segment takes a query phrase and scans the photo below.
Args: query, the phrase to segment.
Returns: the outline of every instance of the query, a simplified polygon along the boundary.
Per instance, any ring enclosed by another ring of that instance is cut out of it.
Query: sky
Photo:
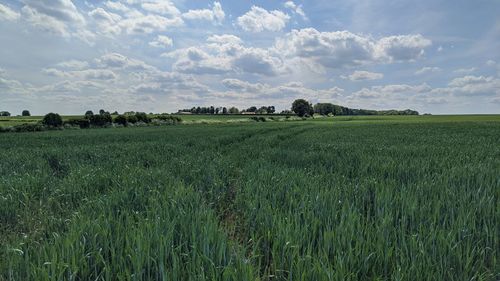
[[[0,109],[16,115],[26,108],[34,114],[53,112],[64,114],[81,114],[88,110],[170,112],[195,106],[236,106],[240,108],[274,105],[278,110],[289,109],[294,99],[303,98],[315,103],[329,102],[354,108],[375,109],[414,109],[421,113],[444,114],[500,114],[500,0],[346,0],[244,1],[240,0],[202,1],[172,0],[86,0],[0,0]]]

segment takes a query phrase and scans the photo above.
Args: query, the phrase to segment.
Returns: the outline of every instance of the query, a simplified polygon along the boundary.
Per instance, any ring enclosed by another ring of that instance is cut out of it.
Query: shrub
[[[136,116],[137,115],[131,115],[127,116],[127,118],[128,122],[134,124],[138,122],[138,120]]]
[[[73,126],[77,126],[81,128],[82,129],[91,127],[90,126],[90,120],[88,119],[83,118],[81,119],[71,119],[67,121],[64,122],[65,126],[67,124]]]
[[[147,115],[146,113],[142,112],[137,112],[135,115],[137,119],[138,122],[149,123],[151,120]]]
[[[56,113],[49,113],[45,115],[42,121],[42,124],[49,127],[58,127],[62,126],[63,122],[63,121],[60,115]]]
[[[258,122],[265,122],[268,120],[264,117],[260,116],[253,116],[255,117],[251,117],[250,119],[255,121]]]
[[[312,104],[307,101],[303,99],[298,99],[294,101],[292,105],[292,111],[296,113],[299,117],[310,116],[311,116],[314,114],[314,110]]]
[[[98,127],[103,127],[112,123],[112,118],[110,114],[108,113],[103,113],[105,114],[92,115],[90,118],[90,125]]]
[[[114,121],[116,124],[120,124],[121,125],[126,126],[128,125],[128,121],[126,116],[122,115],[118,115],[115,119]]]
[[[90,117],[94,115],[93,111],[89,110],[87,112],[86,110],[85,117],[85,118],[90,119]]]
[[[31,124],[22,124],[12,127],[11,131],[16,132],[33,132],[42,131],[45,129],[42,124],[33,123]]]
[[[182,122],[182,119],[180,117],[169,115],[158,115],[160,116],[156,116],[154,119],[163,121],[164,122],[168,124],[177,124]]]

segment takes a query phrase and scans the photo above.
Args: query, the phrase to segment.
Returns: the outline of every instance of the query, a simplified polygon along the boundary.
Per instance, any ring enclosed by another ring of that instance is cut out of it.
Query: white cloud
[[[221,6],[220,2],[214,2],[213,5],[212,9],[204,9],[190,10],[182,15],[183,18],[189,20],[201,20],[210,21],[214,23],[215,24],[220,24],[224,21],[225,17],[225,13]]]
[[[227,73],[254,74],[272,76],[276,75],[286,70],[282,60],[267,49],[255,48],[250,48],[243,46],[240,38],[232,35],[214,35],[207,38],[207,44],[178,50],[164,54],[162,56],[176,59],[173,65],[173,69],[184,73],[199,74],[222,74]]]
[[[500,78],[480,76],[469,76],[471,75],[459,78],[455,78],[448,84],[450,88],[441,89],[458,96],[465,95],[473,95],[471,96],[484,95],[488,96],[491,95],[500,95]]]
[[[259,83],[251,83],[237,79],[224,79],[223,81],[222,79],[222,84],[227,88],[231,90],[247,92],[258,92],[263,90],[264,89],[269,87],[270,86]]]
[[[461,74],[468,74],[476,71],[477,69],[476,67],[472,67],[470,68],[461,68],[454,71],[454,73]]]
[[[147,64],[142,61],[130,58],[127,57],[118,53],[108,53],[95,60],[98,66],[105,68],[112,68],[110,69],[118,68],[141,71],[156,71],[156,68]]]
[[[166,0],[161,1],[147,2],[141,4],[141,7],[145,10],[152,13],[155,13],[171,17],[176,17],[180,15],[180,11],[177,8],[171,1],[167,0]]]
[[[130,8],[123,4],[123,3],[116,1],[107,1],[103,4],[108,8],[117,11],[122,12],[126,12],[130,11]]]
[[[113,71],[106,69],[90,69],[70,71],[66,71],[52,68],[44,69],[43,68],[42,72],[48,75],[56,77],[69,79],[90,80],[112,80],[117,78],[117,75]]]
[[[49,16],[59,21],[67,23],[71,23],[81,25],[85,23],[85,20],[83,16],[78,10],[71,0],[24,0],[23,2],[27,5],[24,7],[29,7],[37,13]]]
[[[80,70],[88,67],[89,66],[88,62],[84,61],[76,60],[68,60],[70,61],[66,61],[58,63],[57,66],[63,68],[67,69],[71,69]]]
[[[389,63],[397,61],[405,61],[417,59],[424,53],[424,48],[431,44],[430,40],[426,39],[420,35],[407,35],[384,37],[377,41],[368,36],[357,35],[347,31],[325,32],[320,32],[313,28],[307,28],[299,30],[293,30],[282,38],[278,39],[275,45],[276,52],[288,57],[298,57],[314,61],[318,65],[328,68],[333,68],[350,67],[370,63],[374,63],[378,62]]]
[[[376,109],[400,109],[432,104],[439,104],[446,101],[445,97],[434,95],[430,86],[426,84],[415,85],[399,84],[391,85],[375,86],[368,88],[364,88],[346,97],[345,102],[347,106],[355,108]]]
[[[118,25],[121,19],[121,16],[117,14],[105,11],[103,8],[98,8],[89,12],[88,15],[93,18],[98,28],[97,32],[106,35],[117,35],[121,33],[121,29]]]
[[[280,31],[285,28],[286,25],[290,19],[290,16],[280,11],[276,10],[270,12],[260,7],[256,6],[252,6],[251,10],[245,14],[237,18],[237,23],[243,30],[251,32],[273,31],[275,32]]]
[[[127,14],[127,18],[121,20],[119,24],[122,29],[124,29],[127,34],[151,34],[149,33],[164,31],[174,27],[177,27],[183,25],[183,19],[179,16],[169,18],[158,15],[153,14],[149,14],[145,15],[137,11],[133,11],[135,12]]]
[[[67,38],[74,37],[92,45],[95,38],[95,34],[87,29],[85,18],[76,7],[71,0],[24,0],[24,5],[21,10],[22,17],[33,26],[47,32]]]
[[[346,66],[352,66],[361,64],[364,62],[373,60],[373,42],[366,38],[346,31],[328,32],[320,32],[313,28],[307,28],[299,30],[293,30],[282,38],[277,40],[275,48],[278,51],[276,52],[288,57],[300,57],[315,61],[318,64],[326,67],[335,68]]]
[[[302,7],[302,5],[297,5],[292,1],[288,1],[284,3],[284,7],[290,9],[295,13],[299,15],[305,20],[307,20],[308,19]]]
[[[437,67],[423,67],[415,72],[416,75],[421,75],[429,73],[433,73],[440,72],[441,70],[441,68]]]
[[[173,45],[173,41],[170,37],[162,35],[158,35],[156,39],[153,41],[149,42],[149,45],[153,47],[160,48],[165,48],[170,47]]]
[[[343,77],[353,81],[357,81],[376,80],[381,79],[385,76],[381,73],[379,73],[364,71],[354,71],[353,73],[346,77]]]
[[[3,5],[0,2],[0,20],[13,21],[15,21],[19,19],[21,14],[13,10],[7,6]]]
[[[488,60],[487,62],[486,60],[486,65],[489,66],[495,66],[496,64],[497,63],[493,60]]]
[[[304,98],[313,102],[333,102],[339,99],[343,96],[344,90],[338,87],[334,87],[327,89],[313,89],[306,87],[301,82],[291,82],[276,86],[272,86],[267,84],[253,83],[237,79],[225,79],[221,83],[229,90],[224,92],[215,92],[208,96],[211,98],[218,98],[245,101],[247,105],[257,99],[265,100],[269,102],[278,105],[289,104],[290,100],[298,98]]]
[[[391,61],[410,61],[414,60],[418,58],[424,54],[424,49],[433,43],[418,33],[417,35],[402,35],[385,37],[380,39],[376,44],[376,51],[380,57],[384,57]]]

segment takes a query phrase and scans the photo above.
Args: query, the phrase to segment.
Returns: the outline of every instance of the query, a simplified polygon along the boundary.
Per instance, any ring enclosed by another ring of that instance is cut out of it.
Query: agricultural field
[[[171,126],[74,130],[0,134],[0,280],[345,280],[500,280],[500,116],[389,116],[316,118],[305,121],[196,124]]]

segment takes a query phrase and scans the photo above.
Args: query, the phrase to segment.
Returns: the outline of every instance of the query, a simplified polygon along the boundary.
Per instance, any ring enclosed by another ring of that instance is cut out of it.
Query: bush
[[[148,123],[152,121],[151,120],[147,115],[146,113],[142,112],[138,112],[134,115],[136,116],[138,122]]]
[[[180,117],[168,115],[159,115],[154,118],[155,120],[159,120],[164,122],[168,124],[177,124],[182,122],[182,120]]]
[[[116,124],[120,124],[121,125],[126,126],[128,125],[128,121],[126,116],[122,115],[118,115],[115,119],[114,121]]]
[[[0,126],[0,133],[8,132],[11,130],[8,128]]]
[[[85,117],[85,118],[90,119],[90,117],[94,115],[93,111],[89,110],[87,112],[86,110]]]
[[[110,114],[109,113],[106,113],[102,114],[94,115],[90,116],[90,125],[98,127],[103,127],[112,123],[112,118]]]
[[[253,116],[255,117],[251,117],[250,119],[255,121],[258,122],[265,122],[268,120],[264,117],[260,116]]]
[[[129,115],[131,116],[127,116],[127,121],[130,123],[134,124],[138,122],[138,120],[136,116],[137,115]]]
[[[56,113],[49,113],[45,115],[42,121],[42,124],[49,127],[59,127],[63,125],[63,121],[60,115]]]
[[[312,116],[314,113],[314,109],[311,103],[303,99],[298,99],[294,101],[292,105],[292,111],[296,113],[299,117],[302,117],[307,116],[305,117]]]
[[[31,123],[33,124],[23,124],[12,127],[11,131],[16,132],[35,132],[42,131],[45,129],[43,125],[35,123]]]
[[[90,120],[88,119],[83,118],[81,119],[71,119],[67,121],[64,122],[65,126],[67,124],[71,126],[77,126],[81,128],[82,129],[89,128],[90,126]]]

